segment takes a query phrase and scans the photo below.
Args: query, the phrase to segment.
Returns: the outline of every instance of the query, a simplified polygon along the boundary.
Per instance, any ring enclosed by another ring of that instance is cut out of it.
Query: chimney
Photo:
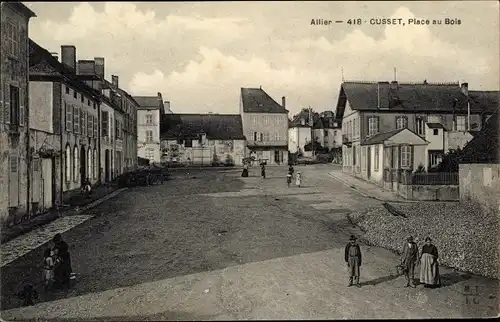
[[[260,89],[262,89],[262,86],[260,84]]]
[[[93,60],[79,60],[77,66],[77,71],[78,75],[95,75],[95,61]]]
[[[285,108],[286,108],[286,99],[284,95],[282,98],[282,107]]]
[[[464,95],[468,96],[468,83],[466,82],[464,83],[462,83],[461,86],[461,90],[464,94]]]
[[[170,101],[164,101],[164,105],[165,111],[169,113],[171,112],[170,107]]]
[[[112,85],[115,87],[119,88],[119,77],[116,75],[112,75]]]
[[[393,90],[397,90],[398,86],[398,82],[396,81],[392,81],[390,85],[390,89]]]
[[[61,57],[62,63],[66,65],[68,67],[73,71],[75,71],[76,67],[76,47],[72,45],[62,45],[61,48]]]
[[[50,53],[57,61],[59,58],[59,54],[56,52],[50,52]]]
[[[301,118],[301,125],[305,125],[305,119],[303,118]]]
[[[100,77],[104,79],[105,77],[105,62],[103,57],[96,57],[94,58],[95,66],[95,74]]]

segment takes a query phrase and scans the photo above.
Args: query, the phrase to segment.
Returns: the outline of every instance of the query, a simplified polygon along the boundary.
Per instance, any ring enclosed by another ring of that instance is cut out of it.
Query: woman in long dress
[[[420,282],[425,285],[426,288],[431,287],[438,287],[441,285],[439,272],[438,257],[438,251],[435,245],[433,245],[430,237],[425,238],[425,244],[422,248],[421,256],[420,261]]]

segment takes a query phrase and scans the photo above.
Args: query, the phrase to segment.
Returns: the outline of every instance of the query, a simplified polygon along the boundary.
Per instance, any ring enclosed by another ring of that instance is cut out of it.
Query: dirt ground
[[[205,320],[210,319],[291,319],[378,318],[490,316],[498,313],[498,281],[474,276],[466,276],[443,268],[443,288],[434,290],[404,288],[404,278],[396,275],[397,256],[380,248],[361,245],[364,256],[360,288],[348,288],[343,249],[350,235],[362,233],[347,220],[347,213],[374,205],[379,202],[363,196],[325,174],[332,169],[328,166],[297,166],[303,174],[304,187],[286,187],[286,167],[268,168],[268,179],[258,178],[258,168],[251,169],[249,178],[241,178],[239,169],[214,171],[184,170],[173,171],[173,179],[162,185],[133,188],[89,211],[94,217],[63,234],[70,247],[74,271],[78,273],[78,280],[71,291],[42,295],[34,307],[20,308],[20,301],[15,295],[26,282],[35,283],[40,290],[42,279],[42,255],[45,245],[34,249],[1,269],[2,319],[54,318],[69,319]],[[477,286],[478,294],[465,296],[472,286]]]

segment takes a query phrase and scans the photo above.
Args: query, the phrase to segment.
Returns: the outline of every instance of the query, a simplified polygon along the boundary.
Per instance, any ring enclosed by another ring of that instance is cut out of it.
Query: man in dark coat
[[[359,279],[360,273],[360,268],[362,261],[362,257],[360,247],[356,242],[356,238],[353,234],[350,237],[350,242],[346,245],[345,250],[345,261],[349,269],[349,287],[353,285],[353,276],[354,278],[354,282],[357,287],[360,287]]]
[[[401,259],[401,265],[407,281],[406,287],[416,287],[414,280],[415,267],[418,260],[418,247],[414,241],[412,236],[410,236],[404,245],[402,254]]]
[[[54,275],[55,283],[57,288],[68,287],[69,289],[70,283],[70,279],[72,271],[71,263],[71,259],[69,251],[69,247],[67,243],[63,240],[61,234],[57,233],[53,239],[54,245],[54,249],[57,250],[58,257],[60,258],[60,262],[58,266],[54,270]]]

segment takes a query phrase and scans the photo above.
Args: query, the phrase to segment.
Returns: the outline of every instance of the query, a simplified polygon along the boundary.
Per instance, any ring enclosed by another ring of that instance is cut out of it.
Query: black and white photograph
[[[0,316],[3,321],[108,321],[317,320],[484,318],[498,318],[500,309],[500,113],[500,5],[498,1],[244,1],[76,2],[1,1],[0,60]]]

